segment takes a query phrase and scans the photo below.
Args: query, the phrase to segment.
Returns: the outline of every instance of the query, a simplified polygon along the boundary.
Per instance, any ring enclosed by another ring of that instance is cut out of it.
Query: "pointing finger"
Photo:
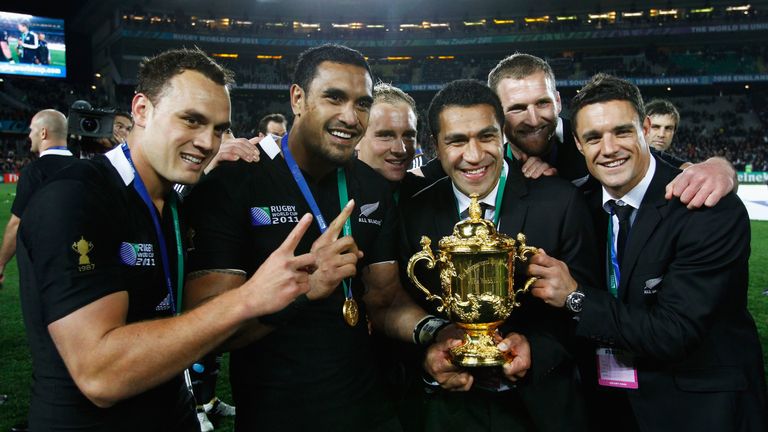
[[[328,240],[332,241],[338,238],[346,221],[352,213],[354,206],[354,200],[350,200],[346,205],[339,215],[333,220],[326,231],[318,240]]]
[[[278,249],[291,252],[291,255],[311,224],[313,218],[311,214],[307,213],[299,220],[299,222],[288,235],[284,241]]]

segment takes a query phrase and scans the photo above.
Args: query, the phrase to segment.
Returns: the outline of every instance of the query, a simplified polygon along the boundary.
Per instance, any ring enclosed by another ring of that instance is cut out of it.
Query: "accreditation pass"
[[[601,386],[631,389],[638,389],[637,369],[634,366],[634,362],[631,354],[619,349],[601,347],[597,349],[598,382]]]

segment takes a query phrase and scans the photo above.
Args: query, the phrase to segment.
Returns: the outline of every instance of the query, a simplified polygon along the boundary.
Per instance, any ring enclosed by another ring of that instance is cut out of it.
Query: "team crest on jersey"
[[[94,248],[93,243],[85,239],[82,235],[80,239],[72,244],[72,250],[76,252],[79,256],[78,261],[78,270],[81,272],[94,270],[95,264],[91,262],[90,258],[88,255]]]
[[[374,203],[364,204],[360,206],[360,216],[358,220],[359,223],[364,223],[378,225],[380,226],[383,220],[370,217],[379,210],[380,202],[378,201]]]
[[[298,223],[298,213],[295,205],[277,205],[271,206],[254,207],[250,208],[250,214],[252,226],[259,226],[276,225],[288,223]]]
[[[119,258],[122,263],[129,266],[155,266],[155,258],[154,245],[150,243],[134,243],[122,242],[119,249]]]

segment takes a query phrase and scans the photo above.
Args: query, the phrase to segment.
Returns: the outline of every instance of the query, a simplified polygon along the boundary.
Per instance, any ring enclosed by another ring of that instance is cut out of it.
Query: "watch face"
[[[575,313],[581,312],[584,298],[584,293],[579,291],[574,291],[567,296],[566,301],[566,307],[571,311]]]

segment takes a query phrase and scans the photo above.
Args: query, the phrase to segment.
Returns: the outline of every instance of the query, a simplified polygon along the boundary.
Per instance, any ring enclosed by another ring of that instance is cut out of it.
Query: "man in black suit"
[[[594,181],[587,183],[588,171],[583,159],[577,150],[572,135],[571,122],[560,116],[562,106],[553,71],[545,60],[529,54],[515,53],[501,60],[488,75],[488,86],[500,97],[505,117],[505,137],[509,140],[506,156],[523,161],[522,170],[526,177],[536,178],[541,175],[558,175],[585,189],[592,188]],[[728,161],[720,157],[714,157],[700,163],[692,164],[665,153],[657,153],[664,161],[675,167],[688,168],[669,183],[667,198],[678,197],[691,208],[715,205],[720,198],[736,187],[736,172]]]
[[[553,306],[569,309],[578,319],[576,334],[596,343],[597,363],[592,356],[592,368],[600,385],[595,407],[596,419],[615,430],[666,431],[764,431],[768,428],[762,355],[755,325],[746,307],[750,230],[747,212],[735,193],[727,194],[716,206],[691,212],[677,199],[665,200],[665,185],[680,172],[653,157],[643,135],[650,126],[638,88],[625,80],[597,74],[572,101],[575,139],[591,173],[603,185],[589,198],[604,264],[600,267],[607,290],[574,281],[563,263],[542,253],[532,258],[529,273],[540,278],[533,288],[533,294]]]
[[[453,227],[468,207],[470,194],[476,193],[487,207],[484,217],[495,222],[501,232],[513,236],[522,231],[527,236],[528,244],[540,247],[565,261],[580,281],[592,281],[596,259],[588,212],[581,193],[565,180],[555,177],[544,177],[534,180],[524,178],[517,162],[503,158],[502,135],[504,119],[498,97],[482,82],[471,80],[459,80],[449,84],[436,95],[429,108],[429,123],[442,167],[447,176],[412,194],[400,195],[404,229],[403,261],[422,248],[419,244],[422,235],[430,236],[435,246],[440,238],[451,234]],[[424,366],[435,382],[433,392],[425,398],[426,430],[523,430],[585,430],[582,398],[574,383],[574,364],[566,347],[569,316],[527,295],[520,300],[522,304],[502,326],[499,348],[509,354],[511,360],[501,368],[460,369],[451,364],[449,349],[461,342],[455,338],[437,342],[428,349]],[[437,271],[428,272],[417,266],[417,276],[434,294],[441,291]],[[435,313],[435,304],[422,303]],[[416,297],[423,300],[424,295],[417,292]]]

